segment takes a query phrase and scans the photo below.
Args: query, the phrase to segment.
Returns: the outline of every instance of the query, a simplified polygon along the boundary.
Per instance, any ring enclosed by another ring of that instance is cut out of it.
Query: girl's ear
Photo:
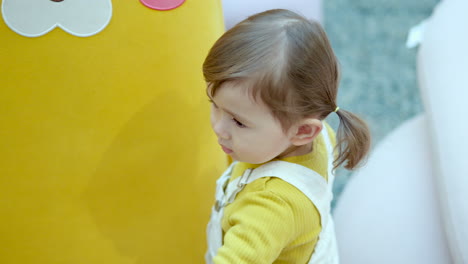
[[[301,146],[307,144],[311,142],[318,136],[321,131],[323,127],[322,121],[318,119],[314,118],[308,118],[302,120],[296,125],[291,128],[292,132],[291,143],[296,146]]]

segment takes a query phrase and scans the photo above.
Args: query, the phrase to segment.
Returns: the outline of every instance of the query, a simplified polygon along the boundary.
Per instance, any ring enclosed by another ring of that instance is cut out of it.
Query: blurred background
[[[338,98],[340,107],[355,113],[359,115],[368,122],[372,133],[373,147],[377,144],[391,131],[403,122],[415,116],[423,111],[420,95],[417,84],[416,65],[417,48],[408,49],[405,45],[410,28],[416,25],[431,15],[433,9],[439,1],[433,0],[408,1],[400,0],[387,1],[382,0],[328,0],[322,2],[324,25],[342,67],[340,92]],[[340,169],[337,174],[335,189],[337,200],[353,172]],[[332,125],[337,129],[337,122],[335,114],[329,118]]]

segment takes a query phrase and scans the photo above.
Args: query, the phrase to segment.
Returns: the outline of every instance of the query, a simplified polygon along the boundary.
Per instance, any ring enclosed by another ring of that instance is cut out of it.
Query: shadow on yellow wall
[[[213,199],[214,181],[225,166],[225,158],[219,150],[209,126],[209,113],[201,72],[201,64],[210,46],[222,32],[223,28],[219,1],[191,0],[174,10],[162,12],[148,9],[138,1],[113,0],[113,19],[101,33],[87,38],[76,37],[57,29],[41,37],[29,38],[18,35],[0,22],[0,172],[0,263],[40,264],[67,263],[202,263],[205,246],[205,227]]]

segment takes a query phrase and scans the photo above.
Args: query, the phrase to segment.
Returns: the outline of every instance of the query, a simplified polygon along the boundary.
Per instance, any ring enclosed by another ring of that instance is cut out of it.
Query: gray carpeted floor
[[[404,121],[423,111],[417,85],[415,64],[417,49],[407,49],[405,45],[407,34],[410,28],[429,16],[438,1],[432,0],[407,1],[403,0],[323,0],[325,27],[342,67],[341,86],[338,101],[340,107],[360,115],[369,123],[373,138],[373,147],[377,144],[390,132]],[[344,170],[338,170],[335,191],[337,199],[353,173]],[[330,117],[330,122],[336,129],[337,123],[337,117]]]

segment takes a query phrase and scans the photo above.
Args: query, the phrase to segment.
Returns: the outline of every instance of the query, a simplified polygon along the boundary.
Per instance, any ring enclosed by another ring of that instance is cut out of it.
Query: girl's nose
[[[213,129],[218,138],[226,140],[230,139],[230,136],[226,128],[226,124],[225,123],[222,119],[217,119],[219,120],[214,120],[213,125]]]

